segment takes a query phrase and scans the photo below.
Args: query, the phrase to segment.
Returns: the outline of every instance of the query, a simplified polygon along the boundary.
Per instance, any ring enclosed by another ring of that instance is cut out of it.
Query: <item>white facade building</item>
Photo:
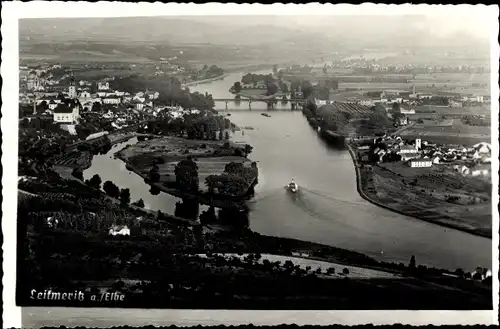
[[[403,114],[415,114],[415,110],[413,109],[405,109],[401,108],[400,113]]]
[[[126,225],[124,226],[114,226],[109,230],[109,234],[114,236],[119,235],[130,235],[130,230]]]
[[[417,152],[417,148],[410,145],[405,145],[401,146],[399,151],[397,153],[401,155],[404,154],[416,153]]]
[[[53,114],[53,118],[54,122],[60,123],[73,124],[77,123],[80,116],[79,111],[79,105],[77,104],[72,104],[68,105],[64,104],[59,104],[54,110]]]
[[[98,85],[98,90],[101,91],[105,91],[109,90],[109,82],[99,82]]]
[[[432,161],[429,159],[417,159],[413,160],[410,160],[409,163],[410,167],[414,168],[417,167],[431,167],[432,165]]]
[[[108,104],[115,105],[120,104],[121,101],[120,98],[114,97],[107,97],[109,98],[104,98],[103,101],[104,104]]]

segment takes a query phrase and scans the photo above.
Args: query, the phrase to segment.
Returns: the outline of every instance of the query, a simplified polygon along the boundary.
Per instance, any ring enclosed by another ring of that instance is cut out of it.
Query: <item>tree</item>
[[[279,91],[279,89],[275,82],[268,82],[266,86],[267,88],[267,95],[273,95]]]
[[[348,268],[344,268],[342,271],[343,274],[345,275],[349,274],[349,272]]]
[[[251,145],[247,144],[245,144],[244,149],[245,157],[249,157],[247,156],[253,151],[253,147]]]
[[[253,75],[250,73],[245,74],[242,78],[241,81],[244,84],[249,84],[254,82],[253,79]]]
[[[90,93],[93,94],[97,93],[98,87],[97,89],[97,84],[95,81],[91,83],[90,89]]]
[[[317,106],[315,102],[311,100],[308,100],[305,107],[310,113],[312,117],[315,117],[317,114]]]
[[[110,181],[106,181],[103,185],[103,189],[107,195],[108,194],[110,197],[117,198],[120,196],[120,190],[114,183]]]
[[[392,109],[393,113],[401,113],[401,106],[398,102],[394,102],[392,105]]]
[[[223,140],[224,136],[222,128],[219,132],[219,140]]]
[[[92,176],[90,180],[86,181],[87,185],[88,185],[96,189],[100,189],[100,186],[102,181],[99,175],[97,174],[96,174]]]
[[[122,188],[119,195],[120,201],[120,202],[122,205],[126,205],[129,204],[131,199],[130,194],[130,190],[127,188],[123,189]]]
[[[416,262],[415,257],[416,256],[412,255],[410,260],[409,267],[411,269],[415,269],[416,265]]]
[[[83,176],[83,172],[78,168],[74,168],[72,172],[72,176],[73,176],[78,179],[83,181],[84,177]]]
[[[153,182],[158,182],[160,178],[159,169],[158,165],[155,164],[150,170],[148,176],[149,180]]]
[[[282,83],[281,86],[281,90],[286,93],[289,92],[288,88],[288,84],[286,83]]]
[[[331,267],[327,269],[327,273],[328,275],[332,275],[335,274],[335,268],[333,267]]]
[[[45,100],[40,103],[40,104],[36,106],[36,110],[38,113],[42,113],[46,111],[48,109],[48,105],[46,101]]]
[[[145,206],[145,204],[142,198],[140,198],[140,199],[132,203],[132,205],[142,208],[146,207]]]
[[[226,141],[230,139],[230,136],[228,131],[226,129],[224,138]]]
[[[369,122],[374,128],[378,128],[379,129],[384,130],[388,127],[391,126],[391,122],[384,107],[379,105],[375,105],[377,106],[372,107],[372,112],[369,116]]]
[[[193,161],[191,157],[189,157],[185,160],[182,160],[176,165],[174,170],[176,178],[176,183],[179,189],[181,190],[193,192],[198,192],[199,181],[198,174],[198,168],[197,164]]]
[[[94,102],[92,105],[91,111],[94,112],[100,112],[102,111],[102,107],[101,103],[97,102]]]
[[[313,88],[312,84],[308,81],[304,81],[304,82],[302,85],[302,89],[303,95],[305,99],[309,98],[312,94],[313,92]]]
[[[455,273],[458,277],[463,278],[465,277],[465,273],[463,269],[459,268],[455,270]]]
[[[242,87],[240,82],[238,81],[234,83],[233,88],[235,93],[237,93],[241,92]]]

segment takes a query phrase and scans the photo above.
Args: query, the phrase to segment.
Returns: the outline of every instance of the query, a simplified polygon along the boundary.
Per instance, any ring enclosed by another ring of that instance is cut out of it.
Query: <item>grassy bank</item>
[[[222,74],[222,75],[206,79],[192,81],[182,84],[183,87],[188,87],[194,85],[208,83],[213,81],[225,79],[224,78],[229,75],[227,74]]]
[[[481,192],[485,185],[481,182],[468,188],[474,188],[473,192],[468,191],[464,193],[485,201],[474,204],[451,204],[445,200],[448,194],[454,196],[458,193],[451,188],[445,187],[441,190],[438,182],[431,181],[432,178],[445,177],[437,173],[418,176],[418,180],[424,182],[417,185],[405,184],[404,176],[388,168],[377,166],[365,166],[359,162],[355,145],[346,139],[346,145],[351,155],[356,171],[357,189],[359,194],[366,200],[380,207],[408,216],[429,222],[491,239],[491,196]],[[426,185],[423,179],[427,177],[429,181]],[[464,185],[458,185],[456,189],[461,189]],[[429,168],[419,168],[415,170],[424,170]],[[448,178],[452,182],[454,178]]]

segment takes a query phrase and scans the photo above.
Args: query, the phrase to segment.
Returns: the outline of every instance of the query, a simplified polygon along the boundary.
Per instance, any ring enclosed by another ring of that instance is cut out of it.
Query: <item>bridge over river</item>
[[[267,103],[268,109],[274,109],[274,105],[278,103],[290,103],[292,111],[300,105],[306,104],[307,100],[303,99],[286,99],[272,98],[268,99],[254,98],[214,98],[213,101],[218,102],[225,103],[225,110],[229,109],[229,103],[239,104],[244,103],[248,103],[248,109],[252,111],[252,103],[254,102],[263,103]]]

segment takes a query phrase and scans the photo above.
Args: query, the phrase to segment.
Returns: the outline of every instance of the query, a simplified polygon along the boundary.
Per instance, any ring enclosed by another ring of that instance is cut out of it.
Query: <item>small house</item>
[[[409,145],[402,145],[397,153],[400,155],[404,154],[415,153],[417,151],[416,147]]]
[[[484,177],[492,175],[491,174],[491,166],[487,165],[477,165],[473,167],[472,167],[470,171],[470,174],[475,177],[480,176]]]
[[[110,228],[109,233],[109,234],[114,236],[119,235],[130,235],[130,229],[125,225],[122,226],[114,225]]]
[[[432,161],[429,159],[413,159],[415,160],[411,160],[408,162],[410,167],[414,168],[417,167],[431,167],[432,165]]]

